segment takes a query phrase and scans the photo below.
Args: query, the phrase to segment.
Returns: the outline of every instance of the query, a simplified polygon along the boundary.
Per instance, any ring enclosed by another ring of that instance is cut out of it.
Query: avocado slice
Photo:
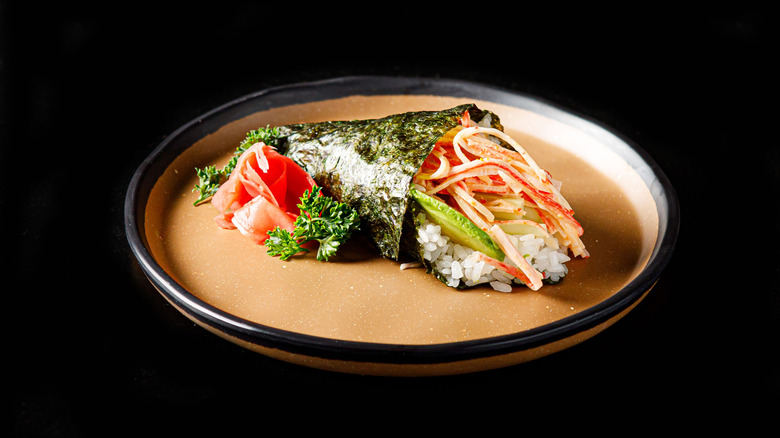
[[[442,234],[447,235],[452,241],[481,252],[490,257],[503,261],[505,255],[496,242],[484,231],[475,225],[472,221],[456,210],[444,203],[413,188],[410,191],[411,196],[423,209],[431,220],[442,227]]]

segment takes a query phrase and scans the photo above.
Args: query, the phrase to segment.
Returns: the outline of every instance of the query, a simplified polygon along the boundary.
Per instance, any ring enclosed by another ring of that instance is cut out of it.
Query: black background
[[[555,432],[567,426],[602,432],[671,427],[680,418],[692,431],[711,426],[772,424],[780,391],[777,352],[779,319],[776,214],[780,152],[774,131],[777,117],[774,21],[765,9],[743,3],[713,10],[655,5],[608,8],[515,5],[509,7],[402,4],[345,6],[222,2],[163,7],[163,3],[0,2],[0,162],[2,189],[3,302],[5,363],[11,367],[3,374],[4,436],[91,436],[171,430],[205,431],[246,427],[250,434],[310,429],[361,432],[459,429],[491,432],[504,422],[515,432]],[[181,125],[234,98],[277,85],[361,74],[466,79],[535,95],[613,127],[648,151],[676,186],[683,222],[674,258],[652,292],[636,309],[602,334],[571,349],[526,364],[472,375],[411,379],[343,375],[286,364],[242,349],[199,328],[169,306],[144,278],[128,248],[123,227],[123,200],[132,173],[155,146]]]

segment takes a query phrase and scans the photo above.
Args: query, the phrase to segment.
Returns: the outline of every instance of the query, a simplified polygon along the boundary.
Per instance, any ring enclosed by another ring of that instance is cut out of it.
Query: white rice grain
[[[459,262],[457,261],[453,261],[451,265],[451,276],[456,279],[460,279],[463,278],[463,271],[461,266]]]
[[[511,292],[513,289],[511,285],[498,281],[492,281],[494,282],[490,282],[490,286],[495,290],[501,292]]]

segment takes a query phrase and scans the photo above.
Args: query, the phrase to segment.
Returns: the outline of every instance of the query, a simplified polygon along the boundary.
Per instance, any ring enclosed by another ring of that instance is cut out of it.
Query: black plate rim
[[[503,355],[532,349],[564,339],[608,321],[641,300],[659,278],[673,254],[679,230],[680,217],[679,206],[674,188],[662,170],[647,152],[627,137],[604,124],[539,97],[500,87],[459,79],[374,76],[350,76],[271,87],[240,97],[215,108],[185,124],[168,136],[140,163],[129,184],[125,199],[125,233],[131,250],[147,278],[162,295],[189,317],[231,336],[259,346],[307,356],[346,361],[398,364],[427,364],[444,363]],[[170,162],[197,139],[225,124],[255,112],[279,106],[356,95],[395,94],[426,94],[444,96],[467,97],[520,107],[574,125],[605,141],[632,166],[639,166],[657,205],[659,216],[659,237],[645,269],[625,287],[603,302],[563,319],[532,329],[500,336],[448,343],[416,345],[347,341],[304,334],[267,326],[236,317],[201,300],[173,280],[156,262],[145,244],[143,233],[143,206],[154,182]]]

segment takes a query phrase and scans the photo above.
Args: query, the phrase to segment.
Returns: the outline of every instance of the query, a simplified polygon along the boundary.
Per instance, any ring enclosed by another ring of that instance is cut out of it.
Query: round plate
[[[277,359],[321,369],[371,375],[418,376],[468,373],[518,364],[565,349],[592,337],[629,312],[651,290],[671,256],[679,227],[678,204],[671,184],[646,152],[610,129],[531,96],[471,82],[434,79],[375,77],[350,77],[267,89],[224,104],[183,126],[162,142],[136,171],[127,192],[125,208],[127,239],[147,278],[176,309],[202,327],[241,346]],[[224,163],[250,129],[289,123],[380,117],[406,111],[447,108],[470,101],[497,114],[510,135],[526,147],[538,163],[563,184],[562,191],[586,231],[582,237],[592,257],[569,262],[570,273],[561,283],[534,291],[518,287],[511,293],[499,293],[487,287],[459,291],[450,289],[420,269],[399,270],[399,263],[380,258],[367,242],[355,237],[329,262],[319,262],[307,255],[284,261],[266,255],[264,249],[235,231],[222,230],[215,225],[216,210],[208,204],[194,207],[195,167]]]

